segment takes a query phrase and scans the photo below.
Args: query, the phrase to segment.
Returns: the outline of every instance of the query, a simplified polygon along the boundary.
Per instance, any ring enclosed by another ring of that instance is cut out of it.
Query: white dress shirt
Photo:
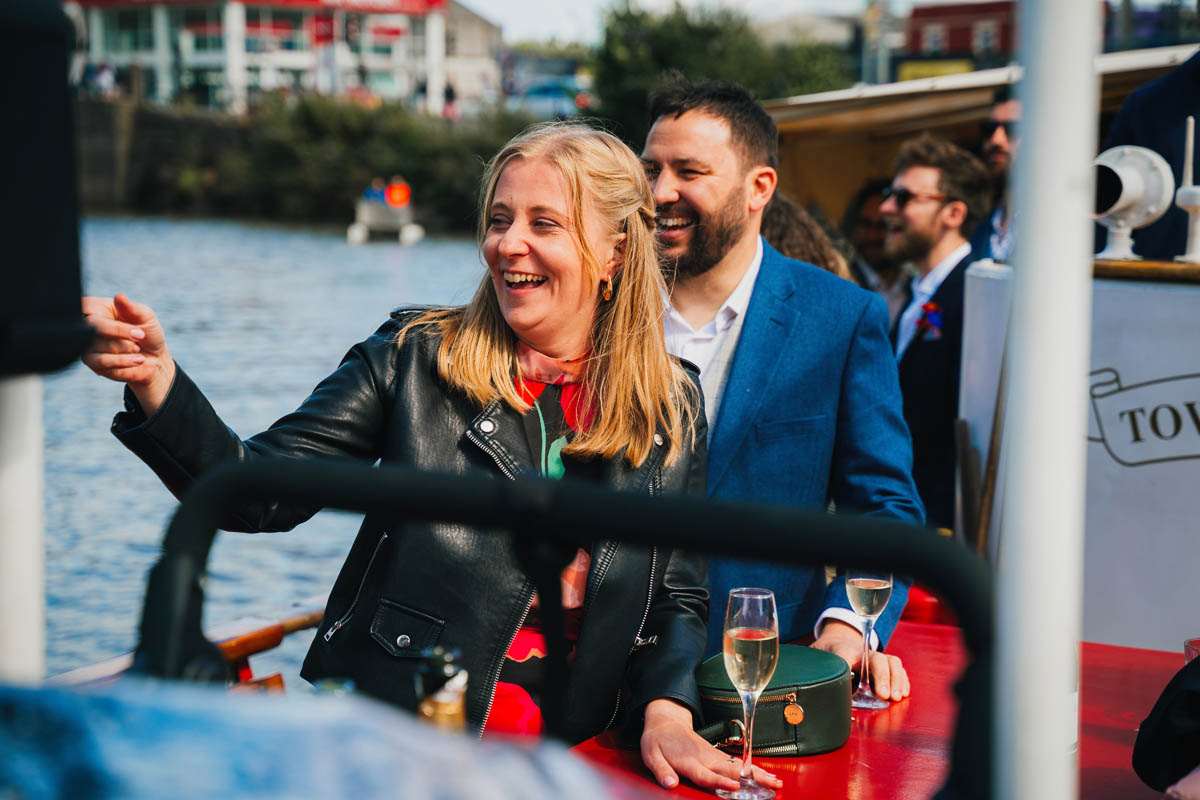
[[[1012,253],[1014,242],[1014,219],[1008,219],[1006,224],[1005,218],[1007,211],[1006,204],[1002,203],[994,211],[991,217],[991,229],[989,240],[991,258],[997,262],[1007,264]]]
[[[762,240],[760,236],[753,259],[741,280],[718,310],[713,320],[698,330],[693,329],[682,316],[670,305],[669,298],[665,298],[664,333],[668,352],[692,362],[699,367],[702,378],[716,356],[726,345],[725,339],[738,319],[746,314],[756,279],[760,270],[763,254]],[[860,618],[849,609],[837,607],[827,609],[820,615],[814,627],[814,636],[818,636],[825,619],[837,619],[851,625],[862,632],[864,627]],[[706,398],[706,404],[714,418],[720,398]],[[878,649],[879,639],[873,630],[871,640],[871,649]],[[731,342],[730,352],[736,347],[736,342]]]
[[[914,277],[912,281],[912,300],[900,316],[897,333],[896,354],[898,360],[902,357],[906,349],[916,335],[917,323],[922,315],[922,306],[930,300],[945,279],[953,270],[957,264],[971,252],[970,243],[963,243],[933,268],[929,273],[922,277]]]
[[[694,363],[702,374],[707,370],[717,352],[721,349],[726,335],[739,316],[744,316],[748,307],[763,256],[762,237],[757,240],[756,253],[742,278],[710,322],[697,330],[692,328],[684,318],[670,303],[669,298],[665,297],[664,332],[666,347],[669,353]]]

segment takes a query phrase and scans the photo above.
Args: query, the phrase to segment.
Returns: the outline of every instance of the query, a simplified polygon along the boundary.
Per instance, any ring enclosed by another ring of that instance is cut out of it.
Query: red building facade
[[[974,60],[1009,60],[1016,52],[1016,21],[1017,3],[1013,0],[995,0],[991,2],[960,3],[941,5],[915,6],[911,9],[906,30],[905,49],[909,57],[932,57],[945,56],[970,57]]]

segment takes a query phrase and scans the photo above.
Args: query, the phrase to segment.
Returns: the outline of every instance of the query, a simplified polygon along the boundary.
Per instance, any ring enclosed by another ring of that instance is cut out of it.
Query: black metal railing
[[[960,704],[950,772],[942,797],[989,797],[991,785],[993,578],[989,566],[961,545],[928,530],[888,520],[678,496],[655,497],[610,491],[567,481],[500,481],[484,477],[444,476],[399,467],[377,467],[341,462],[277,460],[219,467],[196,483],[184,498],[164,537],[163,554],[149,578],[135,669],[170,678],[223,679],[225,667],[217,648],[204,638],[201,628],[205,564],[220,522],[232,505],[249,500],[297,501],[329,508],[388,515],[410,521],[441,521],[510,530],[522,561],[548,604],[558,593],[559,559],[575,554],[575,546],[599,539],[615,539],[639,545],[679,547],[710,554],[796,563],[881,568],[908,575],[940,594],[956,612],[970,659],[957,688]],[[557,643],[551,642],[547,703],[553,709],[556,689],[565,690],[565,660],[556,665]],[[552,709],[546,720],[549,732],[561,729]],[[548,636],[553,636],[552,620],[546,620]]]

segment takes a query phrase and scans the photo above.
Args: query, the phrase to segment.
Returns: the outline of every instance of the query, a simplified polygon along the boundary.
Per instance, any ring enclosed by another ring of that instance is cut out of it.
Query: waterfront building
[[[146,97],[163,103],[188,98],[200,105],[243,111],[265,93],[305,91],[411,101],[433,114],[441,114],[448,100],[458,105],[494,99],[500,87],[501,28],[454,0],[75,0],[64,5],[81,8],[86,24],[89,67],[111,70]]]
[[[994,0],[990,2],[968,2],[944,4],[915,5],[911,8],[906,26],[904,51],[896,59],[896,79],[903,81],[1005,66],[1014,58],[1016,50],[1016,19],[1017,3],[1013,0]]]
[[[1016,18],[1018,7],[1016,0],[988,0],[984,2],[916,3],[910,8],[903,47],[896,54],[895,80],[910,80],[1005,66],[1015,60],[1018,46]],[[1131,0],[1098,0],[1103,26],[1102,51],[1109,52],[1195,43],[1200,36],[1200,9],[1173,1],[1142,4],[1137,8]]]

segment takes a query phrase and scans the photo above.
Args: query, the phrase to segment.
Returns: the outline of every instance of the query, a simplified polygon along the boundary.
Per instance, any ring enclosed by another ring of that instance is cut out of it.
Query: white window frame
[[[927,55],[933,55],[945,53],[947,49],[947,26],[943,23],[928,23],[921,28],[921,53]]]
[[[975,21],[972,31],[972,51],[977,54],[988,54],[997,52],[1000,46],[999,42],[1000,28],[998,21],[993,18]]]

